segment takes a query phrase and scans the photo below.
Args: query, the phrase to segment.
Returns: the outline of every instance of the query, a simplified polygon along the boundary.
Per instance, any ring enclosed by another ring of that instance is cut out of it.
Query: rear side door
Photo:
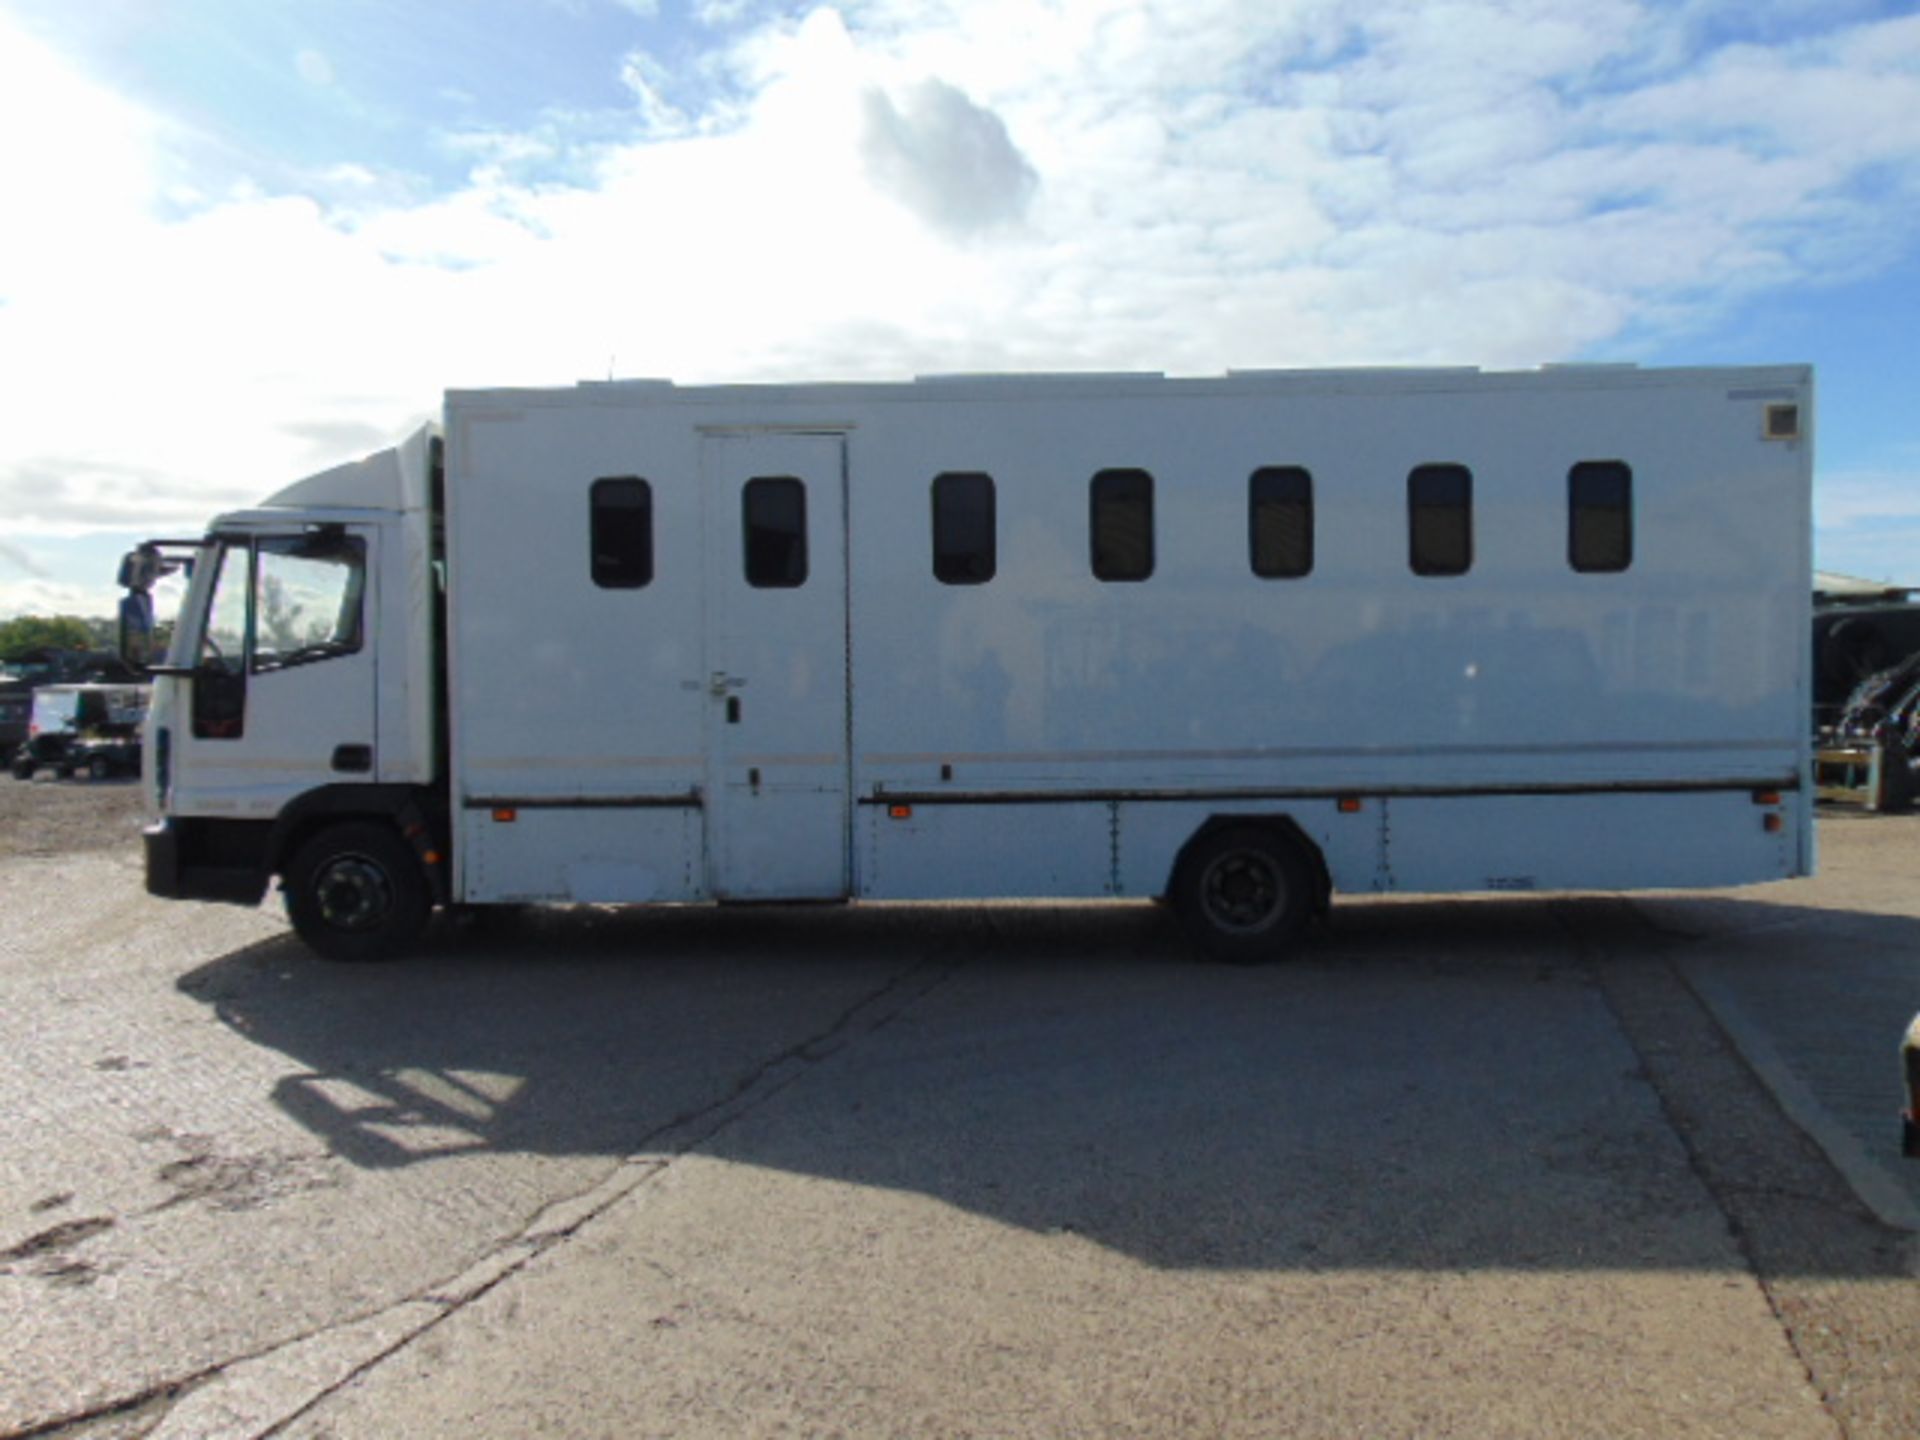
[[[752,433],[709,435],[702,442],[708,673],[707,865],[710,891],[718,899],[844,898],[849,886],[850,788],[844,437],[836,434]]]

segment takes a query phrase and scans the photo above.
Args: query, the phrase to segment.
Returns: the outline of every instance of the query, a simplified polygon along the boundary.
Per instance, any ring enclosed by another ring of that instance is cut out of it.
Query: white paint
[[[462,900],[1132,895],[1159,891],[1183,842],[1211,815],[1288,816],[1316,841],[1339,891],[1606,888],[1735,883],[1808,873],[1808,443],[1763,440],[1763,405],[1793,399],[1811,433],[1811,374],[1781,369],[1274,373],[1197,382],[1124,377],[952,379],[906,386],[628,387],[451,393],[446,404],[454,888]],[[741,584],[740,486],[758,475],[796,475],[808,484],[810,579],[794,591]],[[1587,460],[1623,460],[1634,470],[1633,566],[1622,574],[1574,574],[1567,563],[1567,469]],[[998,571],[985,585],[943,586],[931,575],[930,484],[945,471],[988,472],[997,485]],[[1314,475],[1314,570],[1304,579],[1262,580],[1248,566],[1248,474],[1269,465],[1304,466]],[[1432,461],[1473,471],[1473,568],[1458,578],[1414,576],[1407,565],[1407,474]],[[1155,571],[1144,583],[1101,583],[1089,571],[1089,481],[1110,466],[1154,475]],[[590,486],[629,475],[652,486],[655,569],[645,588],[601,589],[589,577]],[[428,692],[425,604],[394,604],[390,580],[378,613],[380,685]],[[425,573],[418,509],[376,516],[388,577]],[[224,789],[220,758],[205,746],[181,751],[174,812]],[[337,694],[248,723],[290,756]],[[290,770],[257,792],[287,798],[311,780]],[[297,525],[302,513],[256,511],[246,525]],[[1760,785],[1786,791],[1777,806],[1753,802]],[[282,494],[318,503],[318,479]]]

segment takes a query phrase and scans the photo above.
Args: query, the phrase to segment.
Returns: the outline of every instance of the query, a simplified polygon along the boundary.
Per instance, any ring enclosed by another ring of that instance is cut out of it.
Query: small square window
[[[1150,577],[1154,569],[1153,478],[1147,471],[1136,469],[1110,469],[1095,474],[1090,487],[1092,572],[1099,580],[1123,582],[1142,581]]]
[[[604,588],[643,588],[653,579],[653,533],[650,483],[636,476],[598,479],[590,489],[590,565],[592,582]]]
[[[1249,480],[1249,538],[1251,565],[1254,574],[1263,578],[1301,578],[1312,572],[1314,556],[1314,523],[1311,474],[1300,467],[1266,467],[1253,472]]]
[[[1415,574],[1426,576],[1452,576],[1466,573],[1472,565],[1472,474],[1467,467],[1456,464],[1430,464],[1416,467],[1408,477],[1410,566]]]
[[[749,480],[743,490],[744,569],[748,585],[758,588],[796,588],[804,584],[808,575],[805,487],[799,479],[792,477],[760,477]]]

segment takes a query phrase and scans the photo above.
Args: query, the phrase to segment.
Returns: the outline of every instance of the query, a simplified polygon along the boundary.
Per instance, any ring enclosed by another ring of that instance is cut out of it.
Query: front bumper
[[[254,906],[264,898],[269,878],[263,862],[245,854],[246,847],[234,845],[233,826],[247,823],[168,818],[144,829],[147,892],[160,898],[208,901]]]

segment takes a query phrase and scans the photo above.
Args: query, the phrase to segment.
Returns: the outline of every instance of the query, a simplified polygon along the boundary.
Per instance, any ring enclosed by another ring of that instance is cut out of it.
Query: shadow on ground
[[[1248,970],[1194,964],[1168,914],[1147,904],[543,911],[506,930],[446,930],[420,959],[385,967],[327,967],[289,939],[254,946],[193,970],[179,984],[247,1038],[291,1059],[269,1100],[362,1167],[414,1166],[475,1149],[623,1157],[697,1146],[703,1157],[919,1194],[1034,1232],[1071,1233],[1166,1268],[1744,1269],[1737,1244],[1596,979],[1596,967],[1654,965],[1687,935],[1656,929],[1619,900],[1516,898],[1350,904],[1300,962]],[[1831,912],[1729,901],[1751,923],[1833,924]],[[1920,948],[1920,921],[1844,915],[1882,939]],[[715,1126],[714,1116],[757,1087],[769,1095]],[[1773,1135],[1751,1136],[1759,1164]]]

